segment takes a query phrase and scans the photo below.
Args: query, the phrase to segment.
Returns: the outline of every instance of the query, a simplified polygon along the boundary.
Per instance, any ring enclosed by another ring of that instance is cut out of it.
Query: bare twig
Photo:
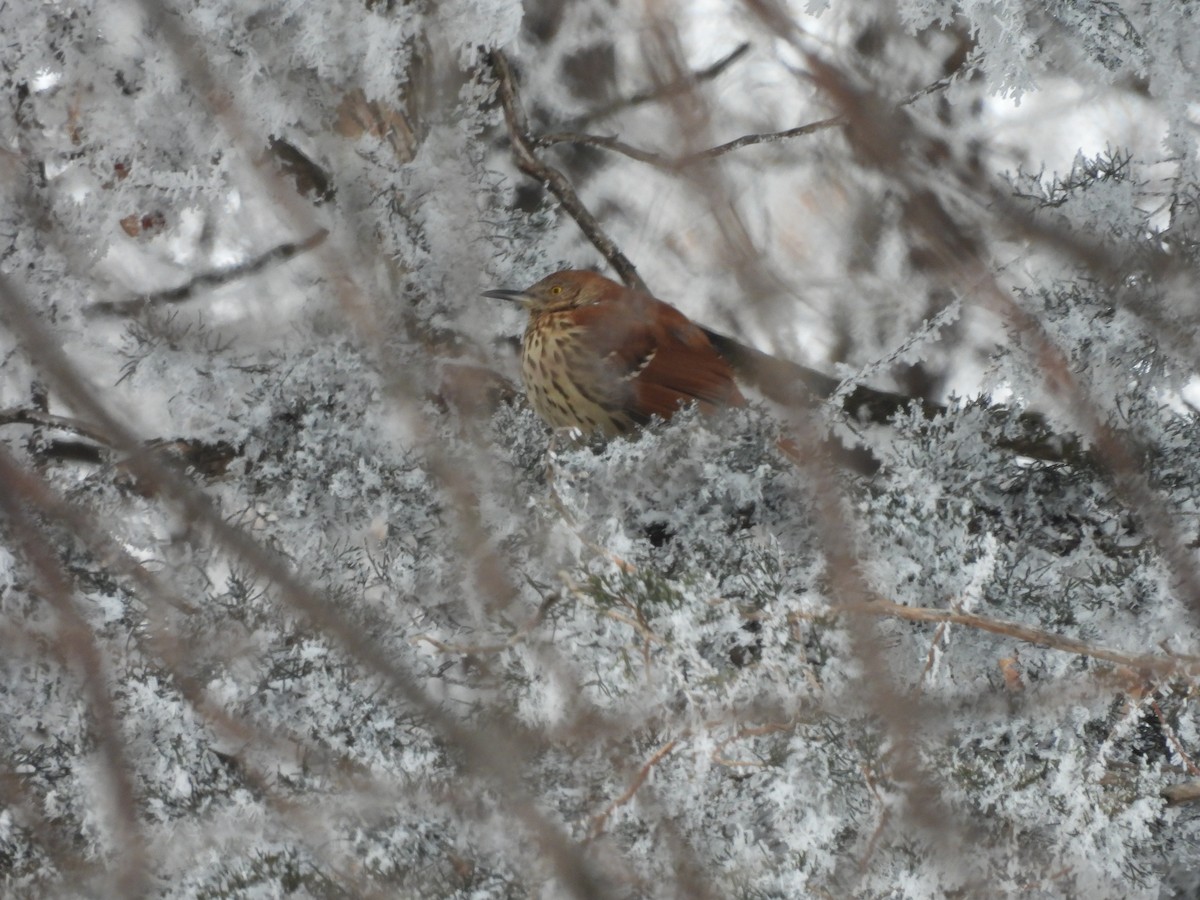
[[[748,146],[779,142],[838,127],[845,124],[845,117],[837,116],[816,121],[792,128],[774,132],[756,133],[749,134],[680,159],[678,164],[684,166],[712,159]]]
[[[742,44],[710,66],[663,85],[658,85],[613,102],[576,120],[576,124],[583,125],[601,118],[605,118],[619,111],[648,103],[667,99],[690,90],[697,84],[717,77],[750,50],[751,46],[748,42]]]
[[[879,618],[896,618],[916,622],[956,624],[1016,639],[1024,642],[1078,655],[1108,661],[1137,670],[1162,675],[1200,676],[1200,663],[1154,655],[1125,653],[1023,624],[945,609],[906,606],[885,600],[876,600],[872,602],[840,606],[837,612],[847,612]]]
[[[620,250],[595,217],[584,205],[568,179],[559,171],[540,160],[534,151],[536,142],[529,132],[527,121],[519,97],[515,76],[505,54],[498,49],[490,53],[490,60],[496,76],[511,143],[514,161],[522,172],[543,184],[559,201],[564,209],[576,222],[587,237],[619,274],[627,286],[644,291],[648,290],[633,264]]]
[[[649,776],[654,767],[674,751],[679,743],[679,739],[674,739],[661,746],[640,769],[627,790],[619,797],[613,801],[600,813],[593,818],[588,838],[593,839],[603,834],[607,821],[614,811],[632,800]]]
[[[719,741],[710,753],[710,758],[715,764],[728,767],[765,768],[769,764],[759,760],[741,760],[726,758],[723,754],[725,747],[731,743],[753,737],[761,737],[784,732],[794,732],[797,727],[797,722],[793,721],[784,723],[770,723],[760,726],[748,726],[740,729],[734,734]]]
[[[557,132],[545,134],[533,139],[537,146],[546,147],[564,143],[591,146],[609,150],[666,171],[674,171],[706,161],[747,146],[777,142],[840,126],[845,123],[845,118],[839,116],[810,123],[790,129],[774,132],[748,134],[726,143],[680,157],[672,157],[639,148],[612,137],[579,132]]]
[[[328,235],[328,230],[321,229],[300,242],[287,242],[245,262],[214,271],[201,273],[176,288],[140,295],[124,301],[101,301],[88,308],[89,313],[109,315],[127,315],[135,313],[149,306],[181,303],[193,298],[200,289],[219,287],[241,278],[260,272],[272,264],[287,261],[320,245]]]
[[[0,408],[0,427],[7,425],[27,425],[36,427],[66,431],[107,446],[107,439],[105,434],[82,420],[51,414],[42,410],[29,407]]]
[[[543,148],[565,143],[596,147],[609,150],[666,171],[674,171],[680,166],[679,160],[652,151],[648,151],[623,142],[617,138],[580,132],[567,131],[543,134],[533,139],[537,146]]]
[[[780,142],[843,126],[849,121],[846,115],[838,115],[780,131],[747,134],[722,144],[694,153],[679,157],[670,157],[630,145],[616,138],[573,131],[549,133],[536,138],[535,143],[542,147],[563,143],[593,146],[619,153],[635,160],[669,171],[676,170],[710,160],[746,147]],[[921,98],[950,86],[951,78],[947,77],[927,85],[896,104],[897,109],[911,105]]]

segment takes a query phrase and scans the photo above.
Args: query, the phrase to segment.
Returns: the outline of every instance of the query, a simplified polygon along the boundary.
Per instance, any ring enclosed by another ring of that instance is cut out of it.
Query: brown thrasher
[[[520,302],[530,314],[522,345],[522,374],[530,402],[540,417],[553,427],[569,427],[611,436],[627,433],[648,422],[653,415],[667,420],[681,406],[695,401],[704,412],[745,403],[729,361],[715,349],[706,332],[673,307],[645,293],[632,290],[590,271],[565,270],[550,275],[525,290],[489,290],[484,296]]]
[[[735,372],[771,399],[790,409],[803,409],[837,393],[840,381],[818,371],[761,352],[734,339],[695,324],[676,308],[647,294],[627,288],[591,271],[565,270],[548,276],[524,291],[490,290],[484,296],[518,301],[530,312],[522,349],[522,373],[530,401],[538,414],[552,427],[570,427],[611,436],[625,434],[646,423],[653,415],[668,419],[681,406],[695,401],[705,413],[746,402],[734,379]],[[1026,411],[1014,417],[1002,407],[989,407],[1000,428],[992,443],[1022,455],[1051,462],[1090,463],[1076,436],[1055,433],[1040,414]],[[838,397],[838,404],[851,422],[885,424],[899,412],[913,407],[931,419],[948,411],[942,405],[858,384]],[[864,473],[878,466],[867,451],[841,449],[839,460]],[[799,457],[795,442],[785,437],[778,444],[788,456]]]

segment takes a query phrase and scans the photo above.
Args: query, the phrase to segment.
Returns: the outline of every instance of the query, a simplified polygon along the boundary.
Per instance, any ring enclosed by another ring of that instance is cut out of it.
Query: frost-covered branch
[[[1200,630],[1194,610],[1200,531],[1200,432],[1195,383],[1200,207],[1194,121],[1196,18],[1186,6],[1089,4],[944,9],[920,0],[895,11],[836,1],[801,17],[780,3],[512,2],[296,4],[274,18],[211,0],[200,17],[165,7],[0,6],[6,42],[0,191],[0,508],[0,849],[6,889],[24,894],[217,896],[885,896],[1084,895],[1100,900],[1196,894],[1200,827],[1195,814]],[[709,416],[691,408],[607,443],[549,433],[522,398],[512,349],[520,315],[476,300],[481,288],[593,262],[598,248],[623,275],[683,310],[734,364],[750,402]],[[172,272],[202,273],[179,288],[121,303],[111,285],[164,285]],[[840,440],[871,465],[841,466]]]

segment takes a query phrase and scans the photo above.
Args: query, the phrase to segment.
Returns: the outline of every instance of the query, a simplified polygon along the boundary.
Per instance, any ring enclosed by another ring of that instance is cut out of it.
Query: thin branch
[[[585,125],[598,119],[606,118],[619,111],[648,103],[670,98],[690,90],[698,83],[714,79],[749,51],[752,45],[746,41],[712,65],[666,84],[652,87],[626,98],[619,99],[576,120],[577,125]]]
[[[748,134],[728,142],[687,156],[680,159],[679,165],[684,166],[711,159],[748,146],[778,142],[842,126],[847,122],[845,116],[835,116],[781,131]]]
[[[906,606],[885,600],[877,600],[872,602],[841,606],[837,610],[879,618],[896,618],[917,622],[956,624],[1016,639],[1027,643],[1110,662],[1137,670],[1163,675],[1200,676],[1200,664],[1148,654],[1136,655],[1110,649],[1027,625],[953,610]]]
[[[571,131],[546,134],[533,139],[537,146],[546,147],[562,143],[592,146],[618,153],[664,170],[673,171],[706,161],[746,147],[779,142],[843,126],[850,120],[844,114],[779,131],[747,134],[725,143],[681,157],[670,157],[630,145],[616,138]],[[951,82],[951,77],[946,77],[924,87],[896,104],[897,109],[909,106],[923,97],[946,88]]]
[[[579,132],[556,132],[537,136],[534,141],[538,147],[547,147],[564,143],[597,147],[614,152],[665,171],[676,171],[748,146],[776,142],[840,126],[846,123],[844,117],[839,116],[776,132],[750,134],[711,148],[681,157],[672,157],[635,147],[616,138]]]
[[[181,303],[193,298],[202,289],[222,286],[240,278],[260,272],[272,264],[287,261],[320,245],[328,235],[327,229],[321,229],[302,241],[281,244],[250,260],[225,268],[199,274],[180,286],[162,291],[140,295],[124,301],[101,301],[89,307],[87,312],[108,315],[128,315],[136,313],[148,306]]]
[[[28,407],[14,407],[0,410],[0,427],[8,425],[27,425],[36,427],[66,431],[81,437],[84,437],[108,447],[107,435],[100,430],[81,420],[52,414],[39,409]]]
[[[626,791],[600,813],[593,817],[589,839],[594,839],[602,834],[608,819],[615,810],[631,801],[646,781],[654,767],[674,751],[679,743],[678,739],[674,739],[661,746],[641,768]]]
[[[911,105],[920,99],[931,94],[944,90],[950,85],[962,67],[961,65],[958,70],[938,80],[933,82],[918,90],[905,99],[897,103],[897,108],[903,108]]]
[[[633,264],[620,250],[595,217],[584,205],[568,179],[559,171],[540,160],[534,151],[537,142],[530,134],[524,111],[520,101],[515,76],[503,51],[493,50],[489,58],[497,79],[515,163],[522,172],[540,182],[557,198],[564,209],[576,222],[587,237],[619,274],[627,286],[642,291],[649,291]]]
[[[576,145],[591,146],[609,150],[666,171],[675,171],[680,165],[677,159],[633,146],[613,137],[568,131],[545,134],[535,137],[534,141],[538,147],[545,148],[559,144],[567,143]]]

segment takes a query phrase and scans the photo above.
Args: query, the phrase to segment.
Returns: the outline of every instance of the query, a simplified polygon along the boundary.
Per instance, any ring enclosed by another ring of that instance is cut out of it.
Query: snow
[[[908,101],[887,149],[838,128],[744,149],[671,173],[598,149],[541,148],[659,295],[703,323],[845,380],[813,417],[752,403],[708,418],[693,410],[606,445],[547,431],[515,391],[473,404],[446,383],[455,365],[512,376],[520,315],[477,296],[601,258],[552,198],[513,166],[488,51],[510,54],[534,132],[587,131],[671,156],[828,117],[841,109],[801,51],[744,4],[718,0],[651,9],[630,2],[191,3],[173,7],[179,45],[138,4],[10,4],[0,9],[8,56],[1,273],[20,287],[80,378],[119,421],[168,448],[178,479],[145,478],[132,445],[82,457],[102,419],[8,312],[0,314],[0,409],[47,407],[67,421],[36,429],[0,417],[5,452],[21,469],[0,500],[0,767],[12,786],[0,806],[0,893],[105,894],[126,874],[164,896],[394,895],[439,897],[598,896],[945,896],[949,894],[1122,897],[1185,896],[1200,865],[1200,823],[1189,804],[1167,808],[1161,791],[1191,780],[1200,728],[1193,699],[1200,474],[1196,415],[1196,20],[1187,5],[1079,4],[1049,8],[905,0],[892,14],[837,0],[791,4],[810,45],[886,108]],[[882,465],[873,475],[788,461],[776,444],[787,420],[857,439]],[[1025,407],[1080,435],[1093,457],[1054,465],[1004,448]],[[885,424],[846,420],[837,403],[863,384],[925,392],[947,408],[932,420],[911,409]],[[197,281],[186,298],[116,315],[98,305],[169,290],[309,237],[326,227],[323,243],[245,274]],[[751,50],[694,92],[588,117],[614,100],[711,64],[746,40]],[[991,619],[996,631],[883,616],[880,602]],[[1179,665],[1172,673],[1111,663],[1056,639]],[[922,213],[944,212],[960,256],[947,259]],[[268,148],[282,138],[318,167],[297,173]],[[1004,623],[1041,630],[1044,641],[1020,640]],[[279,560],[299,581],[276,579],[264,559]],[[315,173],[333,194],[297,191]],[[96,678],[115,711],[92,704]],[[33,523],[15,534],[15,503]]]

